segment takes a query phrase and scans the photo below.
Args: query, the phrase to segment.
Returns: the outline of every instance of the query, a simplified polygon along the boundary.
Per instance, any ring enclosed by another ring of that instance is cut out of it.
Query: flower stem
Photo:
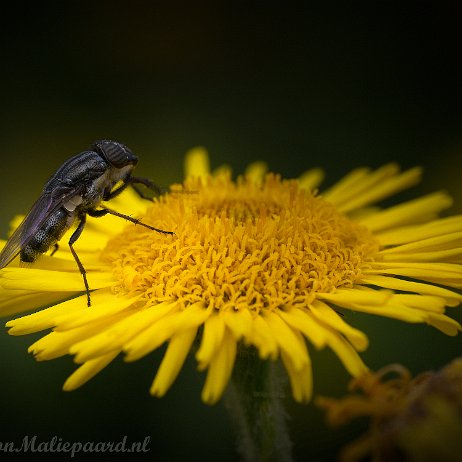
[[[245,462],[266,462],[275,461],[292,462],[291,452],[292,444],[288,433],[287,418],[282,402],[284,395],[283,389],[285,384],[280,369],[280,364],[272,361],[261,361],[256,350],[252,348],[241,349],[234,369],[232,378],[225,395],[225,405],[232,418],[237,433],[238,441],[237,449]]]

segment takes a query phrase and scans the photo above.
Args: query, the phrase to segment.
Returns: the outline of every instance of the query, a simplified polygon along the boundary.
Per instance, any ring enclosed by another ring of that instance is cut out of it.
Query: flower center
[[[361,276],[361,269],[373,259],[378,249],[378,244],[369,232],[336,210],[334,206],[309,192],[299,189],[297,180],[283,180],[270,173],[261,185],[240,178],[235,183],[224,173],[203,183],[198,180],[188,180],[184,186],[191,194],[171,194],[154,203],[143,218],[144,222],[163,229],[176,231],[174,236],[163,235],[138,226],[130,226],[121,234],[110,240],[102,256],[103,260],[112,264],[118,284],[116,290],[126,292],[142,292],[147,301],[154,303],[170,300],[176,300],[185,305],[201,301],[218,309],[249,309],[254,311],[300,305],[305,306],[314,300],[316,292],[330,292],[340,287],[351,287]]]

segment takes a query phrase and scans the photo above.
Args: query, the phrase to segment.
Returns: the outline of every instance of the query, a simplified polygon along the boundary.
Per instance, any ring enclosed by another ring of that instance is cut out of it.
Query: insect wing
[[[6,266],[17,256],[21,249],[31,238],[37,231],[48,217],[58,208],[64,204],[69,198],[79,194],[81,187],[65,186],[57,187],[50,191],[44,192],[35,203],[27,215],[6,243],[0,254],[0,269]]]
[[[52,194],[44,193],[35,203],[27,215],[18,227],[13,233],[0,253],[0,268],[7,266],[17,255],[22,247],[27,243],[40,227],[46,219],[55,208],[56,204],[53,204]]]

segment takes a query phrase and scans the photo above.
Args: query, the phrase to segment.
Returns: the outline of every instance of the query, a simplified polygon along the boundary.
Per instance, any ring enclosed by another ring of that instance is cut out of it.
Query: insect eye
[[[132,165],[136,165],[139,159],[133,154],[129,148],[122,144],[118,142],[107,140],[100,140],[92,144],[91,148],[100,154],[112,165],[117,168],[121,168],[131,164]]]

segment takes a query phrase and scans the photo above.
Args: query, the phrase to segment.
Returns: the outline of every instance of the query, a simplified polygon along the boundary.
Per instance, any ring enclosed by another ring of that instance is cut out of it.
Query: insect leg
[[[75,260],[78,266],[80,272],[83,278],[87,296],[87,306],[89,307],[91,306],[90,291],[89,286],[86,275],[86,271],[77,254],[73,247],[73,245],[80,236],[84,228],[86,221],[86,215],[82,215],[80,218],[80,222],[78,226],[74,232],[71,236],[69,240],[69,246]]]
[[[129,183],[125,182],[116,189],[105,195],[103,200],[107,201],[112,199],[117,196],[124,190],[125,190]]]
[[[156,195],[161,195],[164,191],[150,180],[146,178],[131,177],[131,176],[124,180],[124,183],[114,190],[109,193],[110,194],[105,195],[104,200],[107,201],[112,199],[120,194],[127,186],[131,185],[135,191],[141,198],[152,201],[152,198],[149,196],[144,194],[142,190],[135,185],[138,184],[142,184],[154,191]]]
[[[165,191],[161,188],[152,182],[150,179],[137,177],[129,177],[127,180],[127,184],[131,184],[133,188],[141,198],[152,200],[152,198],[144,194],[142,190],[137,187],[136,184],[141,184],[152,190],[158,197]]]
[[[105,208],[97,210],[88,210],[87,212],[90,216],[95,217],[101,217],[107,214],[111,214],[117,216],[133,223],[138,224],[156,232],[167,234],[171,234],[171,235],[175,234],[174,232],[162,230],[151,226],[144,223],[140,220],[124,214],[120,213],[108,208]]]
[[[53,256],[59,248],[59,247],[58,243],[55,243],[53,247],[54,247],[51,253],[50,252],[50,256]]]

